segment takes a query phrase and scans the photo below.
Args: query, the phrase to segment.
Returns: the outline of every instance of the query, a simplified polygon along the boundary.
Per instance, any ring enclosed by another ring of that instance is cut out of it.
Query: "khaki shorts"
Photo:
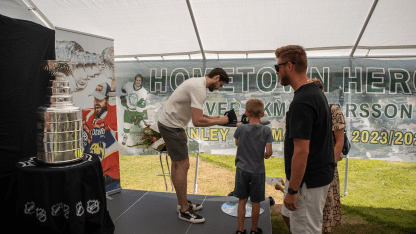
[[[295,211],[291,211],[287,209],[283,202],[281,213],[282,215],[290,218],[290,230],[292,234],[302,233],[315,234],[322,234],[323,210],[325,203],[328,191],[330,184],[321,187],[308,189],[305,182],[302,186],[299,190],[297,202],[298,209]],[[285,183],[284,193],[284,197],[286,197],[290,182],[287,179]]]
[[[180,161],[184,160],[188,158],[188,151],[187,140],[188,142],[187,136],[184,129],[182,128],[171,128],[164,125],[159,122],[158,123],[158,128],[161,134],[164,141],[165,141],[168,153],[168,154],[171,158],[172,161]]]

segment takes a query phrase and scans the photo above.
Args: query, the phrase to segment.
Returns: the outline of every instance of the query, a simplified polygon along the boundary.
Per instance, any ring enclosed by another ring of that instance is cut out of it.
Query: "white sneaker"
[[[180,219],[188,222],[195,223],[201,223],[205,222],[205,219],[201,216],[197,214],[196,214],[194,210],[189,209],[184,212],[179,212],[178,217]]]

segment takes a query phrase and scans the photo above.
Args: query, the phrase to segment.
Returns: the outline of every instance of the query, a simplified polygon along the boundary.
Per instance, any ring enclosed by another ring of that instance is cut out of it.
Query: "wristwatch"
[[[288,189],[288,193],[291,195],[297,194],[299,192],[297,191],[292,190],[294,189],[289,188]]]

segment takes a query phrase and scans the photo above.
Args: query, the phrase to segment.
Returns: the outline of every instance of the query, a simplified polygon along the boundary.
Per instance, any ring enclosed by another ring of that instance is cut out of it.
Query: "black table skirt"
[[[12,180],[5,200],[6,216],[4,220],[8,220],[5,227],[12,227],[13,233],[24,233],[29,231],[39,233],[114,233],[114,225],[107,209],[106,196],[102,166],[98,156],[86,154],[86,160],[75,163],[64,165],[56,165],[52,166],[39,164],[35,162],[36,158],[32,157],[26,158],[18,162],[12,176]]]

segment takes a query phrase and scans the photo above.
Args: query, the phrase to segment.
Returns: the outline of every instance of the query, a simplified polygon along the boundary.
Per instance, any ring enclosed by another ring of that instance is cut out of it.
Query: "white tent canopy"
[[[416,57],[416,0],[311,0],[307,1],[297,0],[167,0],[41,0],[13,0],[23,1],[34,8],[48,23],[51,28],[58,27],[113,38],[115,43],[115,58],[132,58],[181,56],[185,58],[220,58],[224,54],[235,54],[244,57],[266,56],[273,57],[273,51],[280,46],[291,44],[301,45],[307,49],[308,56],[345,57]]]

